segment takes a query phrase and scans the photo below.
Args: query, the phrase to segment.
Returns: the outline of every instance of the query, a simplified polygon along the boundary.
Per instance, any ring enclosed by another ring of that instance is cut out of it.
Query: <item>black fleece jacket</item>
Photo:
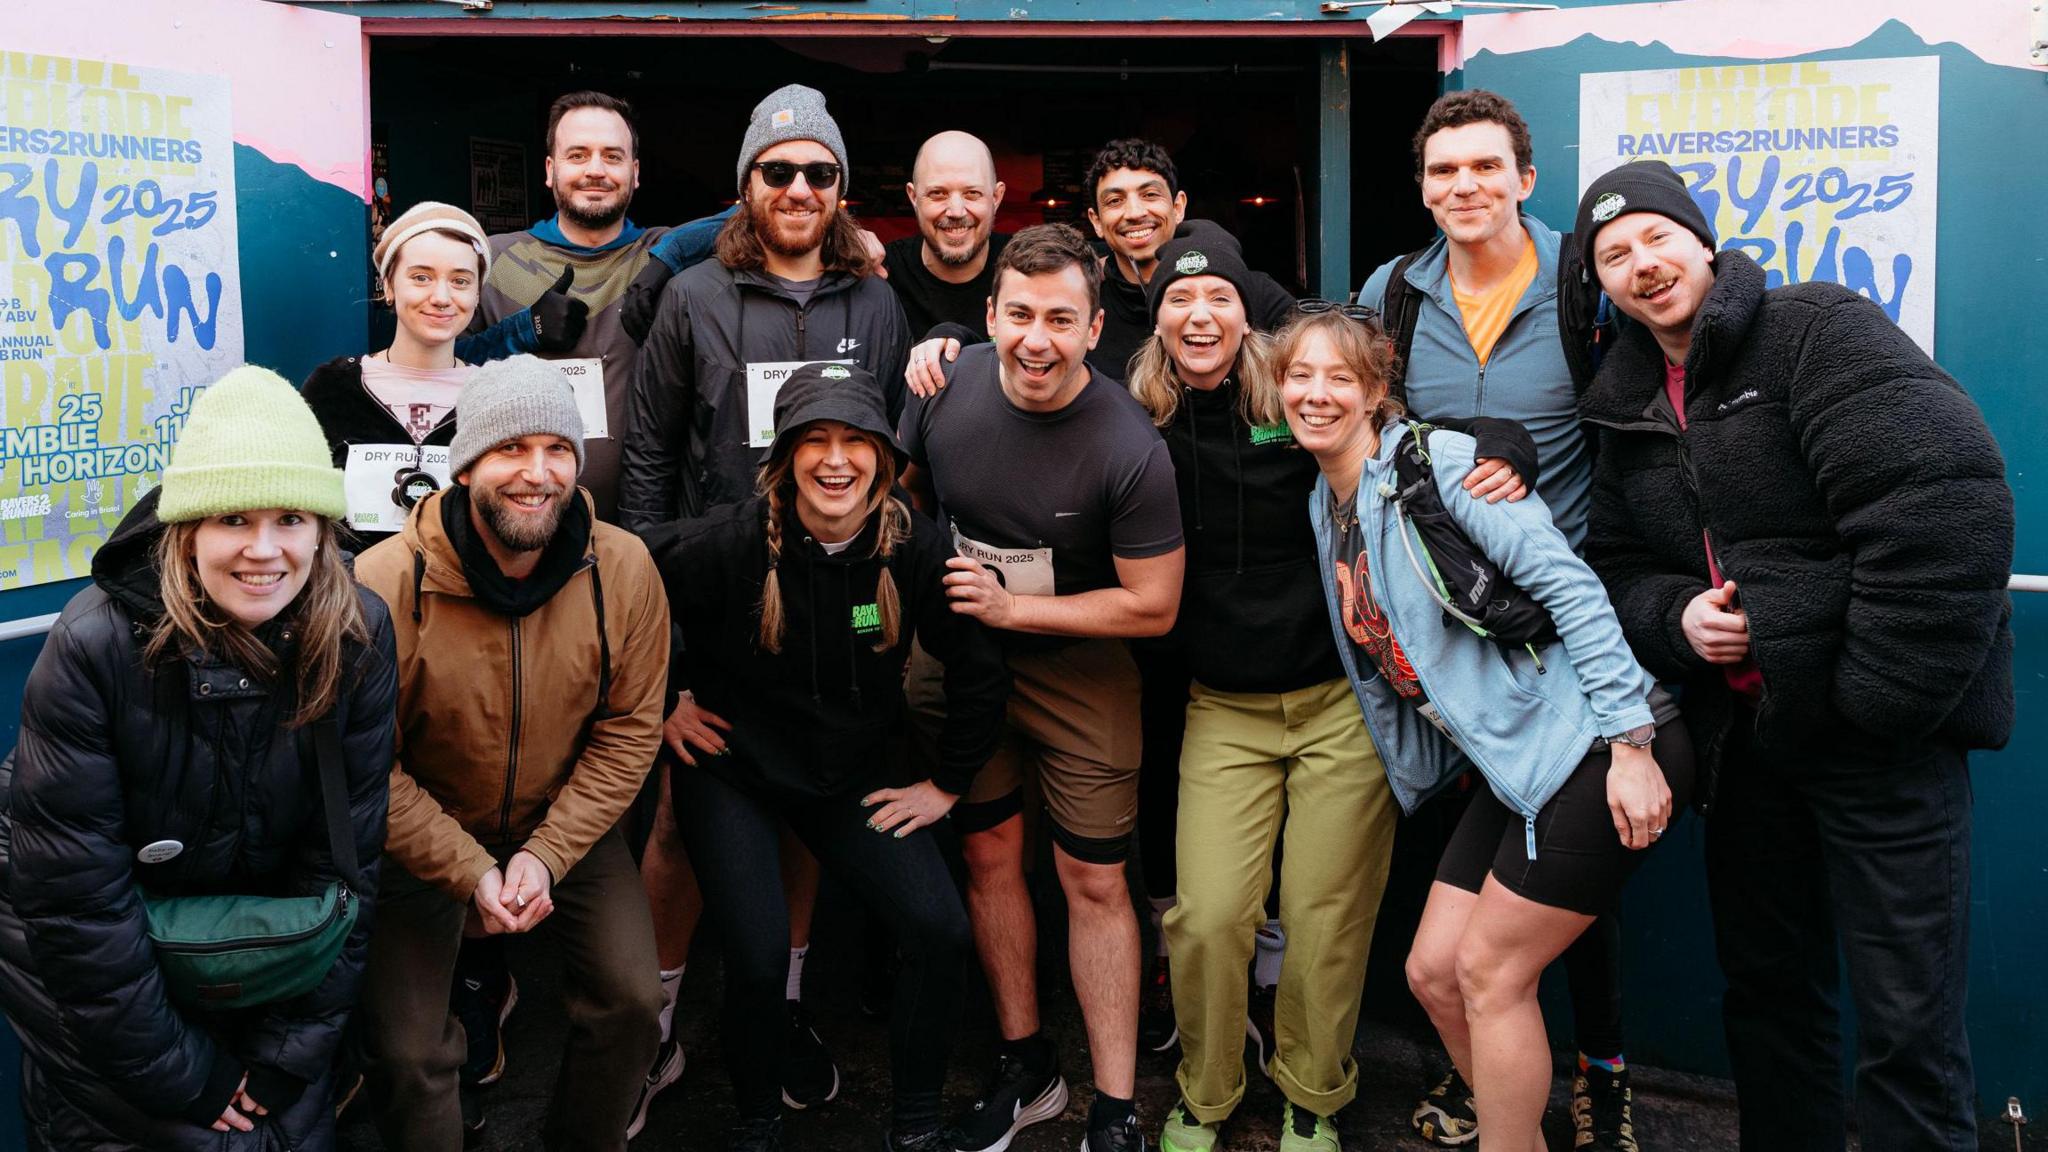
[[[2013,553],[2014,507],[1998,447],[1971,398],[1870,301],[1835,284],[1805,283],[1766,291],[1762,269],[1738,251],[1716,255],[1717,277],[1694,323],[1685,394],[1686,429],[1681,433],[1665,396],[1665,359],[1646,328],[1627,326],[1582,401],[1582,416],[1602,429],[1586,555],[1606,585],[1635,654],[1654,675],[1684,682],[1686,709],[1703,770],[1716,768],[1734,707],[1720,667],[1704,663],[1685,640],[1680,622],[1687,603],[1709,586],[1704,537],[1749,617],[1752,652],[1764,681],[1755,732],[1765,746],[1883,749],[1937,738],[1968,748],[2002,747],[2013,724],[2012,640],[2007,582]]]
[[[1181,652],[1196,679],[1208,687],[1229,692],[1272,693],[1294,691],[1343,675],[1326,615],[1315,541],[1306,505],[1319,473],[1315,458],[1297,446],[1284,423],[1253,428],[1240,413],[1240,384],[1233,378],[1212,391],[1184,388],[1172,420],[1161,431],[1174,465],[1187,551],[1187,570],[1177,622],[1167,641]]]
[[[364,387],[361,357],[345,355],[316,367],[301,387],[301,395],[316,416],[329,445],[335,467],[345,467],[351,444],[409,444],[413,438],[390,410]],[[395,522],[389,532],[357,531],[338,521],[344,548],[358,553],[401,527]],[[456,413],[451,410],[423,441],[425,445],[444,446],[451,444],[457,426]]]
[[[951,611],[941,584],[949,554],[935,525],[912,510],[910,535],[885,559],[874,555],[878,527],[874,521],[839,555],[827,555],[791,512],[784,513],[778,570],[786,630],[778,654],[759,645],[759,603],[769,572],[765,498],[715,507],[702,517],[657,526],[645,537],[665,583],[684,644],[672,666],[671,689],[690,689],[699,703],[733,725],[726,741],[733,754],[699,762],[748,792],[802,798],[837,796],[882,785],[887,746],[908,722],[902,684],[913,636],[943,665],[947,710],[933,783],[960,796],[997,747],[1010,687],[1009,672],[994,638],[974,620]],[[880,651],[877,587],[885,565],[897,592],[901,622],[895,644]]]

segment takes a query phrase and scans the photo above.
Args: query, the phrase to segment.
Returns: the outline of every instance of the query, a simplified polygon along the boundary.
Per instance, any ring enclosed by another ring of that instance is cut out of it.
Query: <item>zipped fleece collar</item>
[[[1726,375],[1762,305],[1766,286],[1764,271],[1741,251],[1725,250],[1715,255],[1716,278],[1695,317],[1686,365],[1687,409],[1692,412],[1698,398]],[[1642,324],[1627,324],[1621,332],[1582,401],[1581,416],[1589,421],[1616,428],[1640,425],[1664,389],[1666,358],[1650,331]]]

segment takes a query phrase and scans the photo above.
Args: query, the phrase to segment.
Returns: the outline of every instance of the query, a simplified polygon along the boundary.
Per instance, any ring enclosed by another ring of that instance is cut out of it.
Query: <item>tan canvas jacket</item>
[[[387,853],[412,873],[465,902],[498,853],[521,848],[534,854],[558,882],[623,814],[641,787],[659,748],[669,646],[669,612],[659,577],[642,541],[615,526],[595,521],[585,567],[543,606],[516,620],[486,608],[474,598],[441,519],[439,493],[416,505],[402,531],[358,557],[355,576],[391,606],[399,660],[398,748],[392,771]],[[607,700],[598,700],[602,650],[593,580],[601,585],[611,681]]]

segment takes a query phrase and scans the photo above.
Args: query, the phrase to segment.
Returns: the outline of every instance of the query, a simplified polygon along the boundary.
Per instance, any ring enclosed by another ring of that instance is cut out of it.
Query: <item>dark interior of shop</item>
[[[563,91],[596,87],[634,102],[642,131],[642,185],[630,215],[644,224],[680,222],[731,203],[734,157],[752,105],[775,87],[797,81],[825,91],[850,153],[849,207],[886,241],[916,228],[902,189],[920,141],[943,128],[967,129],[990,143],[1007,189],[997,227],[1007,231],[1048,219],[1082,222],[1078,184],[1095,149],[1116,136],[1148,136],[1171,150],[1194,215],[1216,220],[1240,235],[1250,263],[1298,290],[1317,282],[1317,42],[1298,39],[1188,39],[794,38],[658,35],[603,37],[385,37],[371,42],[372,160],[397,209],[432,198],[471,208],[492,232],[525,226],[554,210],[541,179],[546,108]],[[1353,43],[1351,285],[1382,260],[1426,241],[1433,231],[1412,183],[1408,138],[1439,87],[1433,42],[1421,38]]]

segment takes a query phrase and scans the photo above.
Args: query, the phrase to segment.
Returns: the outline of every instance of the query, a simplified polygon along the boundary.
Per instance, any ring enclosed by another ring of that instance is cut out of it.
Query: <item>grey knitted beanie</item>
[[[577,455],[579,477],[585,464],[584,425],[572,387],[557,367],[535,356],[523,354],[481,365],[473,372],[460,390],[456,408],[457,430],[450,446],[450,475],[459,476],[486,452],[500,444],[528,435],[553,434],[571,442]]]
[[[752,111],[737,162],[737,188],[744,196],[751,166],[764,151],[781,142],[795,140],[811,140],[823,145],[833,154],[841,169],[840,196],[850,182],[850,165],[840,128],[827,110],[825,96],[811,87],[791,83],[779,89],[759,102]]]

